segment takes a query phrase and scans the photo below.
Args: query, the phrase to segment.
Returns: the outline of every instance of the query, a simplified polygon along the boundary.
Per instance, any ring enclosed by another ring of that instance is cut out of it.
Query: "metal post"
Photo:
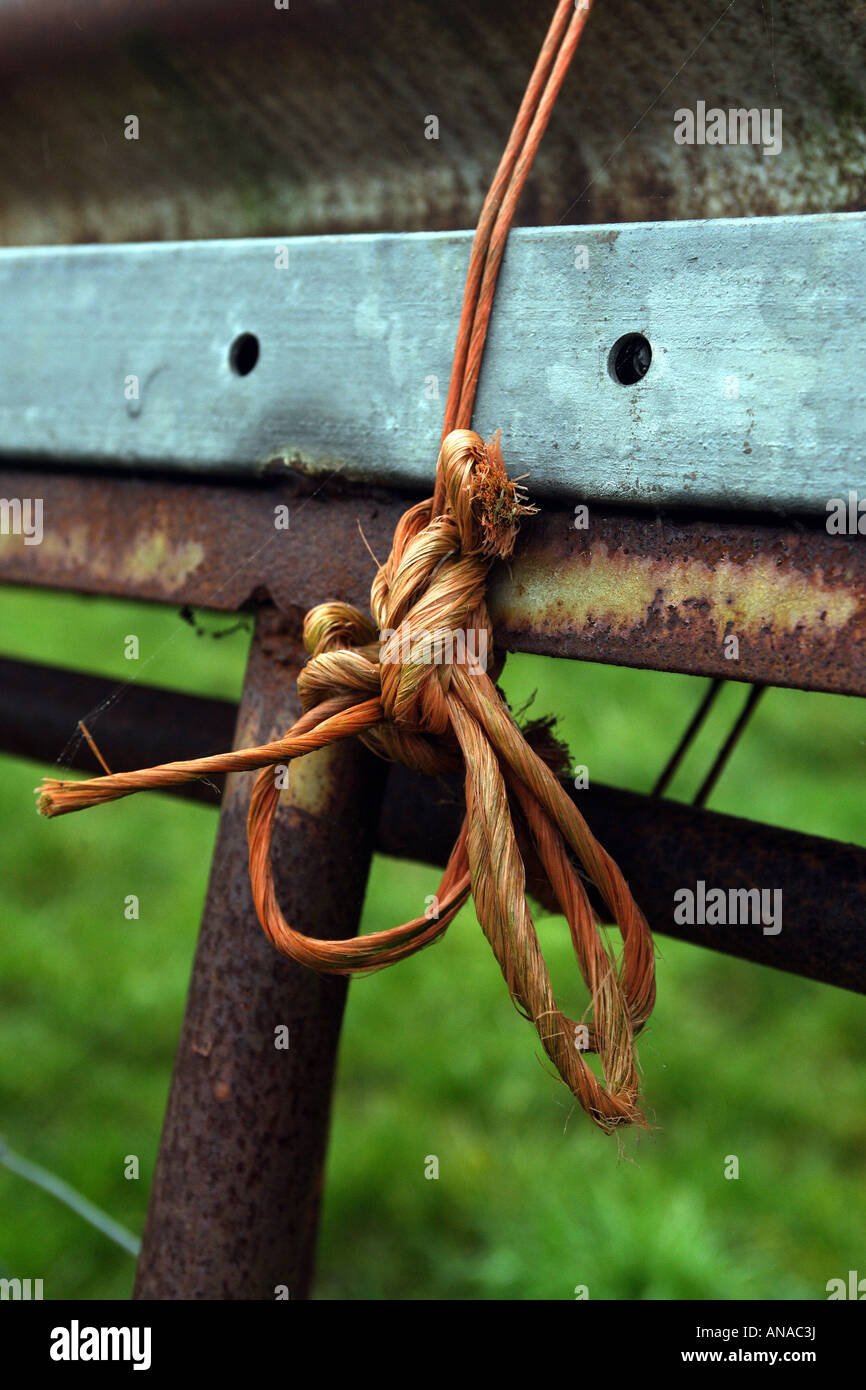
[[[154,1180],[134,1294],[136,1299],[251,1300],[307,1297],[327,1134],[333,1073],[346,990],[343,979],[321,977],[279,955],[264,937],[253,910],[248,882],[245,820],[252,773],[228,777],[210,880]],[[312,934],[333,938],[355,934],[362,905],[385,767],[356,744],[341,744],[294,764],[292,789],[279,813],[274,840],[275,878],[287,918]],[[236,731],[236,747],[262,742],[289,726],[298,711],[295,681],[303,653],[273,608],[259,613]],[[288,1049],[278,1047],[280,1027],[288,1028]]]

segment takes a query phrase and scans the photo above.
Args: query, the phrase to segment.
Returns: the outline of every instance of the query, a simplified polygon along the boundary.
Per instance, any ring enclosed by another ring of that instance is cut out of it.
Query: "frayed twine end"
[[[519,483],[508,476],[501,449],[501,430],[497,430],[490,440],[474,449],[473,492],[477,518],[481,531],[481,551],[485,555],[502,559],[509,557],[513,551],[521,518],[537,513],[538,508],[527,501],[527,492]]]

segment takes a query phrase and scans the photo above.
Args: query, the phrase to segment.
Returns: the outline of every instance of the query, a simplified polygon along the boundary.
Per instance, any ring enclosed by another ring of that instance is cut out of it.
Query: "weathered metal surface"
[[[392,0],[293,0],[287,10],[254,0],[13,0],[0,6],[0,56],[6,98],[0,132],[0,240],[14,244],[447,228],[473,225],[554,5],[499,0],[401,0],[397,24]],[[814,212],[860,208],[866,187],[863,130],[866,18],[862,5],[822,0],[707,5],[706,0],[619,0],[595,7],[573,71],[563,88],[518,214],[528,223],[597,222]],[[676,146],[672,113],[697,102],[784,110],[784,145],[779,157],[765,157],[757,146]],[[137,112],[142,127],[137,142],[124,139],[124,115]],[[424,138],[428,112],[439,118],[439,139]]]
[[[0,455],[13,459],[256,476],[273,460],[390,486],[426,487],[434,469],[471,233],[296,239],[282,246],[270,240],[0,251],[0,307],[12,331],[0,338]],[[795,510],[826,515],[827,499],[846,496],[859,479],[866,413],[860,328],[866,283],[866,213],[815,217],[524,229],[513,234],[506,255],[473,419],[485,434],[501,426],[508,467],[530,479],[534,495],[622,503]],[[616,340],[633,331],[648,339],[653,357],[644,379],[626,386],[615,380],[608,362]],[[234,346],[245,338],[256,343],[250,370],[240,375]]]
[[[862,927],[866,895],[866,849],[793,832],[597,784],[578,792],[565,782],[566,789],[625,873],[654,931],[851,989],[866,993],[866,939]],[[126,762],[140,753],[143,761],[161,762],[202,751],[202,730],[209,727],[208,743],[230,746],[234,711],[228,702],[171,695],[176,705],[168,724],[151,717],[166,693],[141,686],[130,691],[130,704],[114,706],[97,728],[101,749],[116,749]],[[398,765],[389,767],[374,848],[393,857],[444,866],[461,824],[464,803],[461,777],[426,779]],[[43,760],[51,759],[56,744],[51,732],[69,729],[82,711],[81,699],[111,694],[111,684],[88,678],[88,690],[77,685],[73,673],[2,661],[0,669],[0,749]],[[782,931],[767,937],[760,926],[681,924],[674,922],[674,892],[702,880],[710,887],[782,889]],[[70,765],[92,772],[92,758],[85,746],[76,749]],[[530,868],[530,887],[554,912],[542,879],[533,879]],[[296,785],[309,783],[303,762],[297,768]],[[28,694],[29,700],[16,702],[16,692]],[[115,711],[124,711],[120,725],[114,718]],[[292,680],[288,670],[277,679]]]
[[[317,975],[280,956],[267,941],[255,917],[249,893],[245,823],[251,774],[228,778],[205,909],[151,1197],[135,1289],[137,1299],[269,1300],[307,1296],[334,1067],[346,982]],[[359,747],[344,745],[304,760],[304,775],[284,798],[273,839],[276,882],[289,920],[314,935],[336,937],[355,934],[364,893],[383,766]],[[271,609],[260,615],[236,730],[237,747],[259,742],[289,726],[298,709],[294,687],[300,650]],[[288,1048],[278,1048],[277,1028],[288,1027]]]
[[[83,720],[111,771],[121,771],[155,764],[180,755],[194,757],[220,753],[230,747],[238,708],[229,701],[196,697],[139,683],[121,684],[71,670],[0,657],[0,746],[5,752],[47,763],[56,763],[98,776],[103,770],[77,726]],[[216,776],[205,781],[180,784],[176,793],[217,806],[225,778]]]
[[[251,600],[269,596],[280,611],[301,614],[316,603],[334,597],[367,606],[375,566],[360,534],[359,523],[373,551],[384,558],[405,503],[395,498],[363,494],[336,495],[323,488],[313,496],[286,482],[219,486],[162,479],[158,483],[145,479],[0,469],[0,497],[43,499],[43,540],[30,546],[22,536],[0,533],[0,582],[35,584],[234,612]],[[288,529],[275,528],[276,508],[289,507]]]
[[[866,901],[866,849],[772,827],[674,802],[598,785],[569,793],[608,852],[617,860],[654,932],[866,994],[866,936],[862,928]],[[420,775],[400,766],[391,769],[377,837],[377,850],[395,857],[439,865],[445,864],[463,814],[459,779],[442,779],[434,797]],[[780,932],[766,935],[761,924],[744,922],[721,925],[675,922],[675,893],[685,888],[696,892],[699,880],[709,888],[782,890]],[[544,900],[542,882],[529,876],[529,888]]]
[[[588,530],[575,530],[572,513],[547,508],[524,525],[514,559],[494,573],[489,596],[497,643],[507,649],[841,693],[866,694],[866,547],[860,538],[828,535],[824,529],[637,517],[593,507]],[[325,599],[343,599],[367,610],[374,565],[364,541],[384,560],[405,502],[390,495],[359,491],[304,493],[286,482],[225,486],[107,476],[103,478],[24,470],[0,470],[0,497],[43,499],[43,541],[29,546],[20,535],[0,535],[0,582],[41,585],[230,610],[267,595],[282,612],[298,615]],[[277,507],[289,508],[289,529],[274,530]],[[726,638],[737,637],[738,659],[726,656]]]
[[[509,648],[633,666],[684,671],[776,685],[866,694],[866,546],[856,538],[829,536],[824,529],[636,518],[591,510],[588,530],[575,530],[562,514],[546,513],[533,522],[510,567],[498,570],[490,590],[490,607],[502,640]]]

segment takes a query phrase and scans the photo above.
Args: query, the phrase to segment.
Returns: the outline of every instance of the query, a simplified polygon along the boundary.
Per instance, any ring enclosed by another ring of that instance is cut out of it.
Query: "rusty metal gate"
[[[465,5],[333,6],[286,15],[243,4],[117,6],[78,26],[73,2],[0,9],[0,65],[13,98],[0,140],[0,294],[6,331],[0,351],[0,495],[8,503],[0,546],[0,581],[257,615],[241,707],[133,687],[99,741],[112,767],[261,742],[294,720],[302,613],[327,595],[365,607],[371,550],[387,554],[395,522],[430,477],[469,241],[450,227],[470,225],[545,19],[513,1]],[[860,323],[866,274],[862,117],[866,19],[828,4],[789,6],[775,33],[777,67],[787,74],[785,163],[757,151],[678,149],[670,139],[671,108],[693,106],[707,89],[741,89],[755,106],[779,105],[754,56],[760,13],[733,17],[726,42],[710,44],[705,4],[671,5],[664,54],[650,41],[647,6],[601,6],[581,57],[597,88],[565,90],[523,216],[509,244],[476,414],[504,428],[511,470],[529,473],[541,509],[491,588],[490,614],[503,649],[809,690],[866,696],[866,560],[857,508],[866,420]],[[294,1298],[308,1291],[345,983],[315,976],[274,953],[259,931],[246,888],[246,782],[229,778],[136,1284],[137,1298],[268,1298],[288,1278]],[[674,888],[702,875],[723,886],[795,882],[782,939],[730,926],[725,951],[864,993],[866,850],[599,785],[573,795],[623,869],[654,930],[719,948],[713,929],[671,921]],[[373,852],[444,865],[459,822],[459,794],[441,805],[420,794],[416,775],[343,745],[316,763],[315,784],[278,822],[277,883],[288,916],[325,937],[354,935]],[[50,759],[82,711],[103,699],[107,682],[0,661],[1,746]],[[25,545],[9,505],[38,497],[50,524],[39,544]],[[284,1014],[306,1020],[288,1061],[261,1040]],[[617,347],[632,334],[649,346],[649,368],[630,381],[618,368]],[[280,505],[304,521],[277,538],[271,519]],[[480,52],[491,54],[499,80],[478,90]],[[438,113],[440,143],[424,142],[424,113]],[[393,126],[394,112],[414,124],[414,149]],[[827,527],[833,498],[844,502],[845,527]],[[125,138],[126,112],[138,116],[139,137]],[[683,63],[671,85],[671,48]]]

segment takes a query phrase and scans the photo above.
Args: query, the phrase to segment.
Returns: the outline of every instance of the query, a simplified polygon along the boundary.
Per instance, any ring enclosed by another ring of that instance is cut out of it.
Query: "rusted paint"
[[[866,695],[866,547],[858,537],[831,536],[819,525],[759,525],[627,515],[593,507],[587,531],[575,531],[573,514],[549,508],[524,525],[513,562],[496,570],[488,593],[496,641],[506,649],[810,689]],[[374,565],[369,550],[384,560],[406,500],[387,493],[317,484],[288,479],[234,486],[29,471],[2,470],[0,496],[43,498],[45,541],[29,547],[12,535],[0,547],[0,581],[66,588],[232,611],[265,597],[296,618],[324,599],[343,599],[367,610]],[[289,507],[289,530],[274,530],[274,507]],[[166,565],[141,565],[142,536],[149,554],[166,556]],[[723,640],[730,634],[738,638],[739,659],[727,659]]]
[[[131,586],[144,590],[154,583],[166,598],[183,591],[190,577],[204,560],[204,551],[199,541],[169,540],[163,531],[144,529],[123,552],[123,580]],[[46,533],[41,543],[43,560],[53,566],[58,573],[66,572],[72,581],[81,568],[89,568],[96,582],[111,583],[115,568],[111,554],[101,548],[93,552],[91,529],[85,525],[74,525],[63,531],[52,530]],[[14,535],[0,535],[0,545],[10,550],[17,544]]]
[[[561,514],[540,517],[520,547],[508,572],[499,571],[490,592],[490,608],[500,638],[509,648],[575,656],[604,662],[723,676],[771,684],[859,693],[866,691],[866,551],[856,538],[829,536],[823,528],[667,520],[602,513],[592,508],[588,529],[576,532],[572,520]]]
[[[395,524],[404,508],[399,499],[352,493],[299,479],[272,478],[256,485],[221,486],[65,473],[5,470],[0,472],[0,496],[43,498],[44,538],[41,545],[27,546],[18,535],[0,536],[0,582],[29,583],[232,611],[265,594],[284,612],[303,611],[326,598],[337,598],[367,606],[374,566],[358,528],[360,523],[374,553],[387,554]],[[275,506],[287,505],[291,522],[287,531],[274,528]]]
[[[506,602],[508,615],[524,613],[542,626],[559,621],[563,609],[595,628],[603,628],[617,636],[626,634],[655,610],[663,611],[674,622],[687,622],[698,608],[720,644],[727,633],[734,632],[751,639],[769,627],[782,636],[825,626],[833,637],[846,626],[857,610],[857,599],[844,585],[827,586],[820,572],[807,574],[793,568],[783,572],[767,555],[752,556],[739,563],[725,558],[714,566],[692,559],[670,560],[611,551],[600,541],[578,563],[547,570],[543,556],[528,558],[514,570],[512,595]]]
[[[149,1208],[135,1290],[136,1299],[274,1300],[283,1285],[292,1300],[307,1296],[328,1125],[331,1087],[346,988],[345,980],[320,977],[278,954],[264,937],[250,901],[245,821],[252,773],[228,778],[207,898]],[[288,919],[321,938],[355,935],[363,898],[385,765],[359,746],[340,744],[318,765],[315,809],[288,802],[280,809],[274,841],[277,888]],[[295,628],[268,607],[260,612],[236,730],[236,746],[262,741],[290,725],[298,709],[295,682],[302,655]],[[277,1048],[275,1029],[288,1027],[288,1049]]]
[[[319,816],[325,815],[333,792],[331,783],[333,758],[330,749],[320,749],[298,760],[291,766],[290,785],[280,792],[280,804],[291,805],[312,815]]]

